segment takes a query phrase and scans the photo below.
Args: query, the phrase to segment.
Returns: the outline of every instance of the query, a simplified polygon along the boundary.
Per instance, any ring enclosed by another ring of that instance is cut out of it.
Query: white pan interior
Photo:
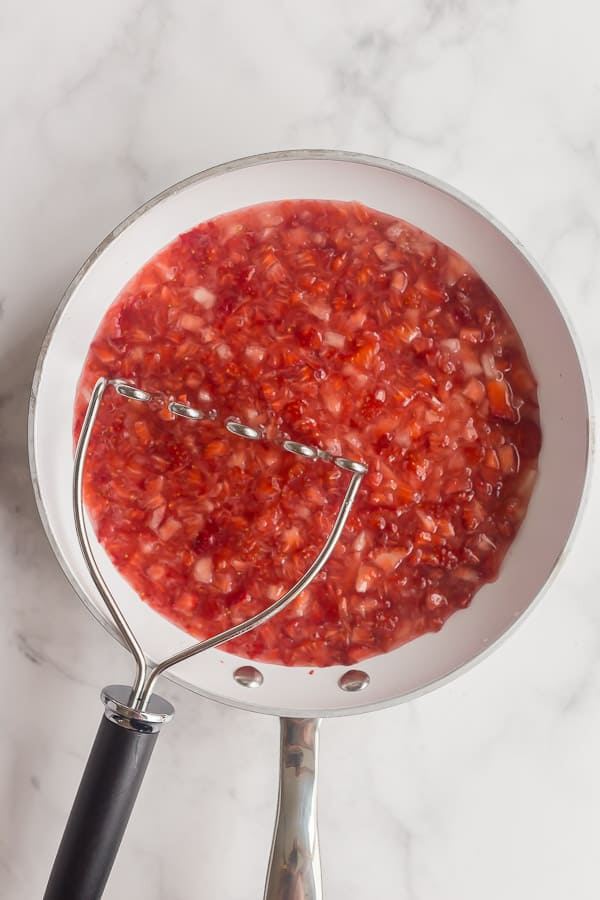
[[[468,610],[457,613],[438,634],[425,636],[391,653],[368,660],[360,666],[370,675],[370,685],[359,694],[344,692],[337,686],[342,667],[313,670],[258,664],[265,682],[253,690],[237,684],[231,674],[246,662],[216,649],[179,665],[172,677],[202,694],[244,708],[291,715],[334,714],[370,709],[420,693],[466,666],[497,642],[531,606],[558,563],[576,518],[587,474],[589,436],[586,388],[574,341],[548,286],[514,241],[482,211],[448,188],[413,170],[377,159],[342,153],[302,151],[260,156],[221,166],[181,183],[147,204],[120,226],[88,260],[67,291],[46,338],[34,384],[30,426],[31,462],[40,511],[51,543],[70,582],[98,619],[113,631],[77,547],[71,507],[72,447],[72,417],[75,389],[90,342],[106,310],[128,280],[149,257],[183,231],[208,218],[256,203],[285,198],[314,198],[355,200],[416,224],[465,256],[494,290],[520,331],[539,385],[543,439],[539,476],[524,524],[505,561],[499,580],[481,590]],[[106,578],[147,653],[156,661],[182,648],[190,639],[140,601],[98,548],[98,558]]]

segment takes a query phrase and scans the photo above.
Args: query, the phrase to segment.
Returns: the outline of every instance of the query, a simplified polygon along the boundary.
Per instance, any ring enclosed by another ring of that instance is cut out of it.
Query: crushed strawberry
[[[100,375],[125,378],[153,393],[218,415],[195,422],[175,417],[163,404],[134,402],[107,391],[91,440],[84,482],[85,500],[97,534],[116,566],[148,604],[196,637],[205,638],[249,618],[283,594],[305,572],[328,534],[347,483],[347,475],[327,462],[313,462],[285,452],[274,440],[284,435],[365,462],[369,467],[348,523],[325,570],[284,612],[227,647],[242,656],[289,665],[321,666],[354,663],[439,628],[453,612],[467,607],[481,584],[494,578],[523,518],[535,478],[541,442],[535,380],[516,331],[494,294],[459,255],[412,226],[357,204],[293,200],[232,212],[181,235],[138,271],[108,311],[90,349],[79,386],[75,414],[77,436],[93,384]],[[265,440],[249,441],[227,432],[223,424],[229,415],[264,432]]]
[[[490,407],[490,412],[495,416],[507,419],[510,421],[515,421],[517,417],[517,411],[511,400],[511,391],[506,379],[487,381],[487,391]]]

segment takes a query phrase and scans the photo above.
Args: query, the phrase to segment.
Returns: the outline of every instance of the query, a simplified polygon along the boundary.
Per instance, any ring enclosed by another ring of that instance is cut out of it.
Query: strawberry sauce
[[[265,608],[297,580],[317,554],[330,529],[350,476],[327,462],[305,460],[284,451],[276,442],[284,436],[366,463],[368,471],[339,544],[323,572],[293,604],[269,622],[226,647],[240,656],[288,665],[321,666],[351,663],[392,649],[424,633],[440,629],[451,614],[468,606],[480,585],[496,578],[504,555],[522,521],[535,479],[541,438],[535,382],[520,339],[497,298],[463,258],[414,226],[354,203],[296,200],[262,205],[220,216],[176,238],[133,277],[106,313],[86,359],[75,406],[75,436],[79,431],[90,392],[98,376],[117,377],[217,416],[197,422],[174,417],[163,405],[127,400],[108,389],[92,437],[84,481],[85,499],[96,533],[118,570],[151,607],[199,639],[215,634]],[[229,415],[265,432],[265,441],[250,441],[229,433],[223,425]]]

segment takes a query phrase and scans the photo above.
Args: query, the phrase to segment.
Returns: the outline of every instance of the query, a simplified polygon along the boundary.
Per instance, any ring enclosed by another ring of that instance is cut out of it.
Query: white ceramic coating
[[[92,254],[67,291],[45,341],[34,385],[30,425],[31,463],[39,506],[51,543],[71,583],[98,618],[111,630],[76,543],[71,506],[72,446],[72,412],[76,385],[89,344],[106,310],[125,283],[144,262],[179,233],[208,218],[256,203],[287,198],[353,199],[418,225],[465,256],[499,297],[520,332],[538,381],[543,437],[540,472],[524,524],[505,561],[498,581],[481,589],[469,609],[455,614],[438,634],[423,637],[391,653],[370,659],[361,666],[370,674],[370,686],[360,694],[343,693],[337,686],[342,667],[312,670],[260,664],[265,683],[253,690],[235,683],[231,673],[244,661],[216,649],[179,665],[172,677],[202,694],[238,706],[271,713],[296,715],[335,714],[362,711],[405,699],[438,684],[478,658],[509,630],[532,604],[553,572],[572,530],[582,498],[588,466],[589,426],[585,381],[571,334],[547,284],[513,239],[483,211],[457,193],[414,170],[374,158],[323,151],[301,151],[259,156],[221,166],[176,185],[134,213]],[[108,583],[150,657],[157,660],[182,648],[190,639],[143,604],[108,561],[102,549],[94,543]]]

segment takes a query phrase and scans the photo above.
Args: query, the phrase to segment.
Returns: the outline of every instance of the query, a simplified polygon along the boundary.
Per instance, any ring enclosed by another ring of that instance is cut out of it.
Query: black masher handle
[[[129,710],[132,716],[127,715],[127,705],[113,700],[115,694],[127,697],[128,688],[114,686],[102,692],[107,708],[100,725],[63,835],[43,900],[97,900],[102,896],[158,736],[161,722],[147,720],[162,718],[163,722],[172,716],[172,706],[154,695],[148,708],[161,706],[163,713],[147,712],[145,720],[137,719],[135,710]],[[120,709],[115,712],[115,703]]]

